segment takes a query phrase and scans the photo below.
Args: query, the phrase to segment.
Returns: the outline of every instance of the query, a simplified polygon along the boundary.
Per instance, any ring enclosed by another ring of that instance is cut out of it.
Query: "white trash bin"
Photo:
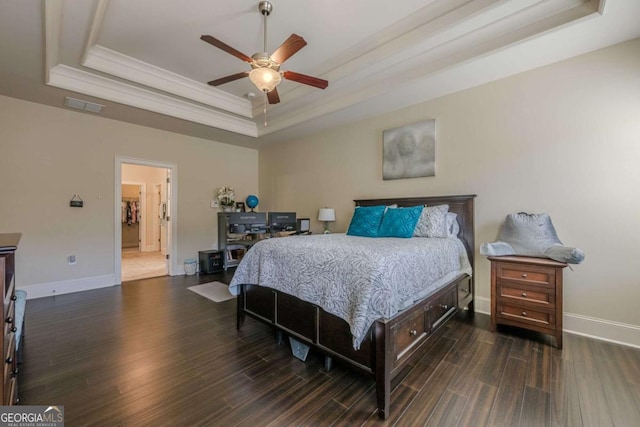
[[[196,273],[197,267],[197,261],[194,259],[188,259],[184,261],[184,266],[185,274],[188,275],[193,275]]]

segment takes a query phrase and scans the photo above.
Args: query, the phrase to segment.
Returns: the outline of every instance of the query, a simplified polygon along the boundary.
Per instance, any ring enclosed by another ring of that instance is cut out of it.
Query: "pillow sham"
[[[459,222],[458,224],[457,218],[457,214],[452,212],[447,212],[446,216],[447,236],[450,237],[457,237],[459,233],[460,229]]]
[[[413,207],[387,208],[382,220],[378,233],[379,237],[389,237],[408,238],[412,237],[414,230],[423,210],[423,206],[415,206]]]
[[[439,206],[425,207],[422,211],[422,213],[414,231],[413,236],[418,237],[448,237],[449,234],[447,230],[446,221],[446,216],[449,206],[447,205],[437,205]]]
[[[360,206],[355,208],[349,227],[347,231],[347,235],[366,237],[378,237],[378,232],[383,216],[385,212],[386,206],[383,205],[379,206]]]

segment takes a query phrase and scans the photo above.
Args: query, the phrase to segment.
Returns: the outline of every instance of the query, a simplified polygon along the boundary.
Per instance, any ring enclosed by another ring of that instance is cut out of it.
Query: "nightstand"
[[[495,332],[496,324],[502,324],[514,326],[536,331],[555,336],[557,348],[562,349],[563,287],[563,270],[568,264],[549,259],[517,256],[503,256],[501,257],[488,257],[491,263],[491,330]]]

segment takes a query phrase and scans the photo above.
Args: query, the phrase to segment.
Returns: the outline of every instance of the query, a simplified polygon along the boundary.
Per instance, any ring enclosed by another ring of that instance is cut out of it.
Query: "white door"
[[[170,186],[168,181],[162,184],[162,190],[161,194],[159,218],[160,218],[160,227],[161,225],[160,234],[161,232],[160,240],[161,254],[167,255],[169,246],[168,242],[169,230],[169,222],[170,218],[169,213],[169,190]],[[167,180],[170,179],[167,172]]]
[[[154,185],[151,206],[151,213],[149,219],[152,223],[152,234],[151,238],[153,243],[153,251],[160,251],[161,247],[161,202],[162,186],[163,185],[159,184]]]

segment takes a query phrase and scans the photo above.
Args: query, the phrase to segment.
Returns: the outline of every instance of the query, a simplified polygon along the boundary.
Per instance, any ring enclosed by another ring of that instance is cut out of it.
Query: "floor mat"
[[[236,297],[230,293],[228,289],[228,285],[217,281],[199,285],[193,286],[186,288],[204,297],[217,302],[222,302]]]

